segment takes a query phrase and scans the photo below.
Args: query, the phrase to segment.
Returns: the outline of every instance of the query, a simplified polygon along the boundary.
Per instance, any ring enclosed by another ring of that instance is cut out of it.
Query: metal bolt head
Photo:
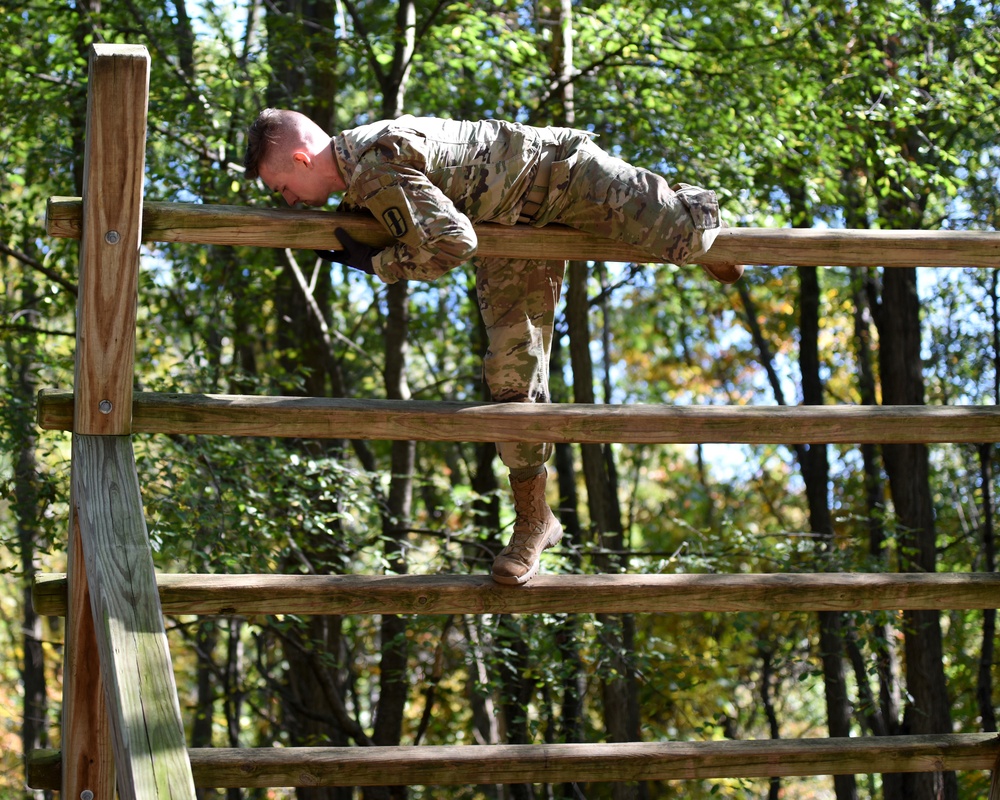
[[[94,800],[94,794],[92,790],[86,789],[81,792],[80,796],[80,800]]]
[[[108,400],[102,400],[99,404],[99,411],[103,414],[108,414],[112,412],[113,406],[112,402]]]
[[[108,244],[112,245],[116,245],[120,240],[120,235],[117,231],[111,230],[105,234],[105,240]]]

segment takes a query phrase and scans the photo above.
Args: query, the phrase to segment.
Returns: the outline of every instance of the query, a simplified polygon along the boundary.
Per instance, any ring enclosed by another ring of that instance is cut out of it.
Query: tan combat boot
[[[703,270],[713,279],[724,284],[732,284],[737,282],[742,277],[744,270],[744,266],[739,264],[731,263],[724,263],[720,264],[701,264]],[[729,227],[728,223],[720,219],[720,228],[725,229]]]
[[[701,264],[703,270],[713,279],[724,284],[731,284],[735,283],[742,277],[744,270],[744,266],[737,264]]]
[[[510,479],[516,516],[510,541],[493,562],[492,577],[498,583],[512,585],[524,584],[535,576],[539,568],[539,559],[542,551],[554,546],[561,540],[563,533],[561,525],[552,512],[545,500],[545,490],[547,475],[544,471],[537,475],[521,480]]]

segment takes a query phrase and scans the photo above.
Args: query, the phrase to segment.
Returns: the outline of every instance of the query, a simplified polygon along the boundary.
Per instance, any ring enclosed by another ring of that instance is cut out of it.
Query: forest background
[[[988,2],[725,0],[572,1],[159,0],[0,3],[0,256],[2,260],[0,462],[3,590],[0,594],[0,797],[25,797],[21,752],[59,744],[62,622],[35,615],[28,599],[33,574],[65,569],[69,435],[39,431],[33,420],[38,389],[71,387],[78,244],[44,235],[45,199],[81,193],[89,43],[143,43],[153,57],[145,192],[148,199],[272,206],[280,201],[240,174],[245,126],[263,105],[297,107],[332,131],[400,113],[573,125],[595,132],[604,148],[671,178],[716,188],[730,225],[978,229],[998,227],[998,5]],[[191,745],[411,744],[753,738],[996,730],[995,613],[578,615],[422,618],[180,618],[167,621]],[[754,267],[736,287],[714,285],[695,267],[573,263],[569,266],[553,356],[556,401],[678,404],[997,403],[1000,398],[1000,300],[994,271]],[[547,572],[749,572],[850,570],[995,571],[996,444],[976,446],[559,446],[554,461],[567,543],[545,559]],[[511,513],[492,445],[134,437],[148,523],[158,569],[181,572],[484,573],[510,527]],[[384,286],[301,252],[177,245],[145,249],[140,280],[136,386],[148,390],[467,400],[485,399],[479,364],[484,342],[470,269],[457,269],[437,283]],[[984,796],[987,774],[546,786],[284,790],[266,796],[397,798],[967,798]]]

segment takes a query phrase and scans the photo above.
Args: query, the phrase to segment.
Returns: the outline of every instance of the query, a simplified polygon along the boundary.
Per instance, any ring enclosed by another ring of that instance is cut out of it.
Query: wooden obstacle
[[[62,751],[37,752],[29,757],[29,786],[60,790],[70,800],[112,800],[116,785],[121,798],[194,798],[196,787],[503,783],[799,776],[819,774],[994,769],[1000,756],[1000,738],[980,734],[783,741],[431,747],[187,749],[162,619],[168,613],[485,613],[996,608],[1000,597],[1000,576],[991,574],[566,576],[537,578],[525,588],[500,587],[484,576],[155,576],[129,436],[137,432],[484,441],[561,441],[594,442],[1000,442],[1000,418],[993,408],[703,408],[492,405],[132,393],[138,251],[140,240],[312,248],[336,246],[332,231],[339,224],[363,241],[384,242],[384,233],[368,218],[321,213],[142,202],[149,57],[140,47],[96,45],[91,49],[84,198],[51,200],[47,228],[52,235],[82,239],[75,391],[41,393],[38,418],[43,428],[73,430],[72,491],[68,573],[37,578],[34,598],[40,613],[67,615]],[[1000,266],[1000,233],[761,230],[724,230],[705,262],[867,266],[878,251],[880,266]],[[632,249],[555,228],[478,226],[482,255],[647,260]]]
[[[600,744],[581,744],[332,748],[191,748],[189,754],[196,785],[204,788],[343,785],[348,786],[381,786],[390,778],[398,785],[471,785],[505,783],[676,780],[743,777],[757,778],[866,773],[876,765],[885,772],[909,772],[993,769],[997,757],[997,738],[993,733],[820,739]],[[59,759],[57,754],[47,750],[34,761],[31,785],[40,788],[59,788]]]
[[[1000,597],[1000,573],[903,573],[881,574],[855,573],[769,574],[572,575],[538,576],[524,587],[501,586],[487,576],[433,575],[371,576],[168,574],[157,575],[157,588],[164,613],[180,615],[267,614],[449,614],[750,612],[983,609]],[[67,613],[67,578],[60,574],[40,576],[33,588],[33,602],[39,614],[59,616]]]
[[[863,443],[973,443],[1000,440],[1000,408],[993,406],[917,406],[683,407],[660,405],[633,406],[475,403],[156,393],[148,392],[135,395],[132,411],[132,432],[145,433],[480,442],[493,441],[604,443],[744,443],[748,444]],[[43,390],[38,398],[38,424],[46,430],[71,430],[74,402],[72,392]]]
[[[709,253],[702,258],[705,264],[738,262],[743,264],[871,267],[875,252],[881,267],[1000,267],[1000,237],[994,232],[961,231],[729,228],[720,231]],[[325,212],[196,204],[151,202],[144,204],[142,234],[145,241],[315,249],[335,249],[340,246],[333,229],[343,226],[357,240],[382,248],[392,242],[384,227],[372,217]],[[649,254],[634,247],[553,224],[540,228],[485,223],[474,226],[479,242],[477,255],[557,260],[649,262]],[[56,237],[79,238],[82,227],[82,199],[58,196],[47,202],[47,233]]]

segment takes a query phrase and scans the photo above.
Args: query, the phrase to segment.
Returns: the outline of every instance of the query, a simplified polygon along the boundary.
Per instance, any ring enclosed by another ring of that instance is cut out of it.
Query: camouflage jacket
[[[571,133],[584,142],[590,137],[583,132],[525,126],[520,124],[490,120],[474,122],[404,116],[398,119],[382,121],[345,131],[332,138],[334,154],[347,185],[344,203],[366,207],[398,241],[380,252],[372,259],[376,275],[387,284],[402,279],[433,280],[474,256],[478,243],[472,224],[485,221],[514,225],[533,182],[542,149]]]

